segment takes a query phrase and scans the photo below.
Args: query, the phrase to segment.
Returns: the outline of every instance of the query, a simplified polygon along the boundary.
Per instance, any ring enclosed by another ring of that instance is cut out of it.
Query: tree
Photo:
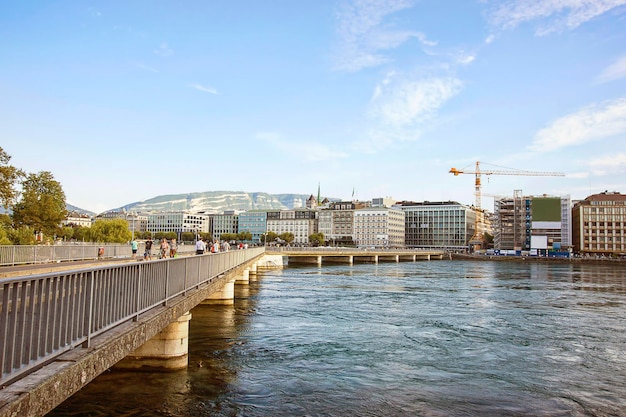
[[[16,203],[13,209],[13,221],[16,228],[27,226],[32,228],[37,232],[42,232],[48,236],[54,235],[59,229],[61,222],[65,219],[67,214],[65,194],[59,182],[55,180],[52,174],[46,171],[42,171],[37,174],[29,174],[22,183],[22,195],[20,201]]]
[[[93,242],[114,243],[124,243],[130,241],[132,238],[132,232],[128,228],[128,224],[126,220],[119,218],[115,219],[103,219],[95,221],[90,230],[90,237]]]
[[[63,237],[63,240],[68,241],[72,239],[74,235],[74,228],[73,228],[69,226],[65,226],[61,228],[60,235],[61,236]]]
[[[27,226],[24,226],[17,229],[18,230],[14,230],[9,231],[9,238],[13,245],[32,245],[36,243],[35,235],[35,231],[31,228]]]
[[[239,232],[237,235],[237,240],[245,242],[246,241],[250,241],[252,240],[252,236],[251,232],[247,231],[242,231],[244,232]]]
[[[195,233],[193,232],[182,232],[181,235],[181,240],[184,241],[194,241],[195,239]]]
[[[319,246],[324,244],[324,234],[322,233],[314,233],[310,235],[309,236],[309,241],[312,245],[313,246]]]
[[[295,237],[293,233],[289,232],[283,232],[279,237],[288,244],[292,243],[295,239]]]
[[[11,158],[0,146],[0,202],[5,209],[7,209],[12,206],[17,196],[17,192],[15,189],[15,185],[25,176],[23,171],[8,164]]]
[[[74,227],[73,238],[77,241],[89,241],[90,239],[90,229],[89,227],[81,226],[76,226],[78,227]]]
[[[220,235],[220,239],[223,241],[227,241],[228,242],[233,241],[237,239],[237,235],[233,233],[224,233]]]

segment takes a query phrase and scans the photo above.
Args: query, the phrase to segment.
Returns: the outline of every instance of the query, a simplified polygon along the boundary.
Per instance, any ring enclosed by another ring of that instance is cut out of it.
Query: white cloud
[[[588,21],[615,8],[626,4],[626,0],[509,0],[499,4],[490,17],[493,24],[504,29],[513,28],[523,23],[543,19],[545,24],[536,30],[536,35],[544,35],[553,32],[558,32],[569,29],[574,29]]]
[[[596,158],[589,161],[589,165],[594,175],[599,176],[609,175],[611,174],[622,173],[626,171],[626,153],[617,153],[619,154],[610,155],[600,158]]]
[[[621,134],[626,134],[626,98],[620,99],[585,108],[577,112],[558,119],[549,126],[538,131],[530,148],[534,151],[551,151],[570,146],[579,145],[592,141],[606,138]]]
[[[433,117],[439,108],[462,89],[462,82],[455,78],[427,78],[429,79],[392,81],[388,77],[376,87],[371,102],[370,114],[377,120],[384,124],[398,128],[409,127],[421,124]]]
[[[218,94],[217,90],[214,88],[209,86],[205,86],[198,84],[193,84],[189,86],[199,91],[216,95]]]
[[[392,60],[384,52],[396,48],[411,39],[417,39],[423,46],[433,46],[437,43],[430,40],[422,33],[414,31],[394,29],[384,23],[387,16],[402,10],[413,7],[415,0],[354,0],[344,4],[337,14],[337,31],[340,37],[335,57],[337,69],[347,71],[358,71],[364,68],[377,66]]]
[[[139,62],[137,62],[133,64],[133,65],[140,69],[155,73],[159,73],[160,72],[156,69],[152,67]]]
[[[290,141],[284,140],[280,134],[273,132],[261,132],[256,134],[256,138],[265,142],[280,151],[291,155],[293,159],[304,160],[310,162],[314,162],[325,161],[335,159],[348,158],[348,154],[340,150],[320,143],[297,141]]]
[[[173,50],[169,47],[167,43],[164,42],[160,44],[158,48],[154,50],[154,54],[164,57],[170,56],[173,54]]]
[[[626,78],[626,56],[623,56],[604,70],[596,79],[597,82],[602,83],[613,81],[622,78]]]

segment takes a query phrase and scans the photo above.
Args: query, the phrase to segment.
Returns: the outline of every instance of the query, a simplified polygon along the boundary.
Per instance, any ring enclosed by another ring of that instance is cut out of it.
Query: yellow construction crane
[[[483,236],[481,200],[481,175],[510,175],[533,176],[564,176],[564,173],[556,172],[548,172],[530,171],[511,169],[510,168],[503,170],[481,170],[479,161],[476,161],[474,171],[470,171],[463,169],[451,168],[449,172],[457,176],[460,174],[471,174],[475,175],[475,208],[477,212],[477,219],[476,230],[470,242],[477,244],[482,244]]]

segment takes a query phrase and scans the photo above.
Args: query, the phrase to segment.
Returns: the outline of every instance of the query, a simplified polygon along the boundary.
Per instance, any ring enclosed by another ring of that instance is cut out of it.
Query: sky
[[[494,196],[512,196],[516,189],[527,195],[570,196],[574,201],[605,190],[626,193],[626,0],[377,0],[81,1],[4,2],[0,16],[0,145],[11,157],[10,164],[31,173],[48,171],[62,184],[68,203],[97,213],[161,195],[211,191],[233,191],[310,194],[347,200],[383,197],[414,201],[455,201],[468,205],[475,204],[475,166],[480,161],[482,207],[492,211]],[[500,175],[517,171],[564,173],[560,176]],[[452,166],[468,173],[455,176],[449,173]]]

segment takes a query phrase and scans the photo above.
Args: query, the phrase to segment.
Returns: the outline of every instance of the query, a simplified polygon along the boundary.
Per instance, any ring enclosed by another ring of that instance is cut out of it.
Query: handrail
[[[143,262],[137,262],[4,279],[0,283],[0,386],[37,368],[63,353],[80,346],[90,347],[92,338],[155,307],[163,305],[173,298],[210,281],[220,275],[262,254],[264,247],[202,255]]]
[[[0,245],[0,266],[13,266],[27,264],[36,264],[69,261],[89,260],[103,258],[130,258],[132,254],[131,246],[127,244],[123,245],[117,244],[84,244],[43,245]],[[195,245],[186,245],[178,244],[177,253],[189,253],[195,251]],[[139,245],[138,256],[143,256],[145,244],[142,241]],[[99,248],[103,248],[103,253],[99,255]],[[153,251],[159,248],[153,247]]]

